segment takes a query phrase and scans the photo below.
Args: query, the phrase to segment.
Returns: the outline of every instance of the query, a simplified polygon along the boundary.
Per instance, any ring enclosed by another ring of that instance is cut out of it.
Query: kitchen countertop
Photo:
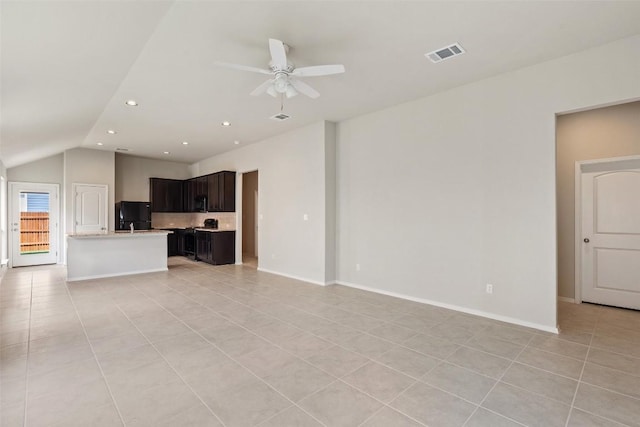
[[[216,229],[201,227],[167,227],[163,228],[155,229],[157,230],[183,230],[192,229],[198,231],[214,232],[231,231],[236,231],[235,229],[221,228]]]
[[[124,230],[122,231],[111,231],[107,233],[83,234],[72,234],[74,233],[67,234],[67,237],[72,238],[82,239],[93,238],[130,238],[150,236],[155,234],[160,235],[167,235],[173,233],[168,230],[155,230],[136,230],[132,233],[129,231]]]

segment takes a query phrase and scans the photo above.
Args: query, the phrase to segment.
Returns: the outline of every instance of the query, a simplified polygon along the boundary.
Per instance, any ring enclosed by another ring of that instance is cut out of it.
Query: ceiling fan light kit
[[[298,78],[303,77],[311,77],[331,75],[345,72],[345,67],[341,64],[312,66],[297,68],[291,63],[287,61],[287,53],[291,47],[276,39],[269,39],[269,48],[271,56],[271,60],[269,64],[270,70],[249,66],[219,62],[216,63],[217,65],[238,70],[245,71],[254,72],[262,74],[271,75],[272,77],[253,90],[250,94],[256,96],[266,93],[274,97],[279,95],[283,95],[290,98],[300,93],[314,99],[321,95],[309,85]]]

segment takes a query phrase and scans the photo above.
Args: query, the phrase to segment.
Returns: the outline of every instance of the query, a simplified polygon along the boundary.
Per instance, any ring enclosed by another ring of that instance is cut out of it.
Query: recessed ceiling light
[[[223,121],[222,124],[222,126],[227,127],[228,127],[232,124],[228,121]]]
[[[183,141],[182,144],[183,145],[187,145],[190,144],[186,141]]]
[[[138,106],[138,103],[134,100],[127,100],[125,104],[129,106]]]
[[[171,152],[167,151],[162,152],[166,155],[171,154],[169,153]]]
[[[110,130],[112,129],[108,130],[107,129],[107,133],[111,135],[115,135],[117,132],[114,130]]]
[[[236,140],[234,142],[235,145],[239,145],[240,143],[240,141]]]
[[[99,146],[103,146],[103,143],[102,142],[98,142],[97,145]]]

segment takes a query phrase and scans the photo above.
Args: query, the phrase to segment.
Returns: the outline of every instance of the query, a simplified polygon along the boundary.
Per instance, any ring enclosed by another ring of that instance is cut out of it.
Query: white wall
[[[154,177],[160,178],[181,179],[186,179],[191,178],[189,164],[185,163],[150,159],[117,153],[115,155],[115,201],[149,201],[149,178]]]
[[[262,217],[259,224],[259,269],[287,275],[322,284],[326,283],[325,262],[326,257],[325,234],[326,215],[325,204],[325,122],[315,124],[290,132],[220,155],[202,161],[193,165],[192,172],[194,176],[202,175],[222,170],[234,170],[241,173],[255,170],[259,170],[259,212]],[[237,179],[237,191],[240,196],[236,197],[237,209],[241,208],[242,180]],[[238,232],[236,258],[241,260],[241,237]],[[308,221],[303,220],[304,213],[308,215]]]
[[[640,35],[604,46],[464,86],[433,96],[338,123],[338,277],[340,281],[433,302],[541,328],[552,329],[556,326],[555,114],[640,97]],[[485,294],[486,282],[494,285],[494,295]],[[361,264],[361,272],[355,272],[355,263]]]
[[[106,184],[108,187],[108,200],[107,204],[108,208],[108,229],[112,231],[114,228],[114,214],[115,160],[114,152],[81,148],[75,148],[64,152],[64,199],[63,204],[64,208],[65,230],[65,234],[73,231],[73,208],[74,196],[72,192],[72,184]]]
[[[575,284],[575,164],[578,161],[636,155],[640,155],[640,102],[624,104],[559,116],[557,120],[557,161],[558,259],[558,290],[561,297],[574,298]]]
[[[64,156],[61,152],[60,154],[55,155],[7,169],[7,177],[9,182],[21,182],[44,183],[58,184],[59,188],[58,206],[59,212],[60,224],[63,224],[63,195],[64,189],[63,185],[64,179]],[[58,241],[60,242],[59,263],[63,258],[65,236],[64,227],[60,225],[59,230]]]
[[[62,185],[64,177],[63,171],[64,159],[64,155],[62,153],[45,158],[8,169],[7,174],[8,180],[14,182],[54,183]]]

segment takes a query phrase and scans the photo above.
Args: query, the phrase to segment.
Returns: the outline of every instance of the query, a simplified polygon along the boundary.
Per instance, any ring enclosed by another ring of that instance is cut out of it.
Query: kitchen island
[[[100,234],[67,234],[67,281],[75,281],[116,276],[163,271],[167,271],[167,236],[172,231],[162,230],[141,230],[132,232],[112,232]]]

